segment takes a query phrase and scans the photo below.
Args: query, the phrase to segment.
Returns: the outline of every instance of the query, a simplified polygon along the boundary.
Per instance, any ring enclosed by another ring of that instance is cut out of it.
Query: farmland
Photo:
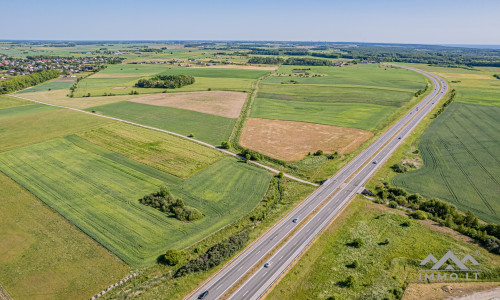
[[[467,253],[481,252],[478,261],[481,265],[481,269],[488,272],[492,278],[496,278],[500,272],[500,267],[495,256],[466,241],[461,240],[450,230],[446,231],[437,226],[433,226],[423,222],[411,221],[410,227],[400,225],[409,218],[379,205],[374,204],[359,196],[346,208],[344,212],[311,247],[309,251],[288,272],[269,295],[266,299],[303,299],[307,298],[324,299],[330,297],[356,299],[395,299],[395,292],[402,294],[403,284],[406,280],[418,280],[419,262],[430,253],[442,255],[451,248],[457,256],[462,257]],[[344,283],[348,275],[354,276],[356,283],[354,287],[346,287]],[[359,248],[350,245],[355,238],[361,238],[365,244]],[[358,262],[358,266],[353,266],[354,261]],[[389,238],[388,244],[384,243]]]
[[[0,109],[0,139],[3,143],[0,143],[0,151],[4,151],[39,142],[55,137],[71,134],[78,131],[92,128],[104,124],[111,122],[101,118],[97,118],[73,111],[37,104],[22,106]]]
[[[19,99],[18,99],[6,96],[0,95],[0,109],[2,109],[20,106],[29,105],[33,103],[25,100]]]
[[[205,91],[209,89],[214,90],[243,91],[249,91],[252,81],[270,72],[266,70],[241,69],[231,68],[202,68],[174,67],[170,65],[160,64],[125,64],[123,65],[113,65],[101,72],[85,79],[80,82],[75,93],[75,97],[81,97],[90,94],[94,96],[98,96],[111,93],[117,95],[130,93],[132,89],[141,94],[161,93],[165,89],[152,89],[138,88],[134,87],[135,83],[142,78],[146,78],[155,74],[172,75],[187,75],[195,77],[195,83],[175,90],[175,92],[184,91]]]
[[[54,90],[68,90],[75,82],[75,80],[71,78],[66,78],[68,79],[59,79],[53,80],[31,88],[20,91],[17,93],[26,93],[43,91]]]
[[[193,134],[195,138],[214,145],[219,145],[221,141],[227,140],[231,133],[236,119],[227,118],[188,110],[169,107],[162,107],[146,104],[137,103],[125,101],[85,109],[88,111],[94,111],[98,113],[123,119],[130,121],[171,131],[185,135]]]
[[[270,175],[265,171],[248,165],[244,165],[231,158],[227,158],[206,169],[207,175],[200,173],[173,187],[174,194],[183,198],[186,204],[197,208],[203,212],[205,216],[202,220],[192,223],[185,223],[169,218],[157,210],[139,204],[137,199],[165,184],[175,184],[173,180],[165,182],[168,176],[156,176],[156,169],[150,170],[144,165],[131,162],[117,154],[110,156],[108,151],[89,150],[80,147],[81,141],[72,142],[74,138],[56,139],[6,152],[0,153],[1,170],[77,226],[86,233],[126,262],[134,266],[151,264],[167,248],[180,248],[190,245],[210,233],[248,213],[260,201],[266,190]],[[204,198],[198,197],[185,187],[201,186],[201,179],[206,186]],[[56,180],[53,174],[58,174]]]
[[[195,143],[159,132],[121,123],[112,124],[80,133],[79,135],[97,145],[160,170],[174,175],[181,178],[186,178],[221,159],[223,156],[220,152]]]
[[[96,290],[101,289],[119,280],[128,274],[129,267],[73,225],[51,209],[43,204],[28,191],[24,189],[2,173],[0,173],[0,201],[3,205],[0,214],[0,282],[14,299],[53,299],[88,298],[95,294]]]
[[[410,191],[420,193],[428,197],[437,197],[452,203],[464,212],[470,210],[485,221],[500,223],[500,200],[499,196],[500,186],[498,179],[500,175],[500,136],[497,129],[500,125],[500,109],[496,107],[457,103],[453,103],[445,112],[432,123],[422,136],[418,146],[422,153],[424,161],[424,167],[416,171],[394,177],[393,181],[396,185],[404,187]]]

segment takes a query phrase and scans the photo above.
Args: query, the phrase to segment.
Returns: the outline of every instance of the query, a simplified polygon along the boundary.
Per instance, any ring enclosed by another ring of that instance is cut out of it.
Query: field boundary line
[[[235,153],[217,147],[208,143],[189,137],[170,131],[162,129],[155,127],[149,126],[134,122],[118,118],[94,113],[90,112],[80,109],[53,104],[46,103],[41,101],[31,99],[15,95],[16,94],[6,94],[9,96],[33,102],[54,107],[72,110],[90,115],[109,119],[140,127],[157,131],[165,133],[179,137],[205,146],[219,151],[237,158],[244,160],[247,159]],[[272,172],[273,173],[278,174],[281,172],[273,168],[257,162],[251,160],[247,160],[248,162]],[[296,177],[288,174],[283,175],[288,178],[302,183],[307,184],[314,186],[319,186],[319,185]]]

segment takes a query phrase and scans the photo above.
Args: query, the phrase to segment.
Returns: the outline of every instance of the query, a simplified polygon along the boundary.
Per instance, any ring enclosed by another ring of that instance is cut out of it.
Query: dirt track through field
[[[341,127],[309,123],[255,118],[249,118],[246,123],[241,136],[240,144],[245,147],[252,149],[278,159],[289,161],[295,161],[301,159],[310,152],[314,152],[318,150],[322,150],[326,153],[348,153],[353,151],[358,148],[361,144],[372,136],[373,132],[353,128]]]
[[[217,91],[203,91],[201,92],[191,92],[169,93],[165,93],[150,95],[133,99],[129,101],[159,106],[164,106],[185,109],[230,118],[238,118],[247,96],[247,94],[243,92]]]

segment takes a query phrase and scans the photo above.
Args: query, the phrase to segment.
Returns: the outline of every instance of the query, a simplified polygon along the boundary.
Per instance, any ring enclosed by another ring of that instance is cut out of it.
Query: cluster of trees
[[[179,88],[183,86],[192,84],[195,82],[195,78],[192,76],[184,75],[158,75],[149,79],[140,79],[135,85],[136,87],[145,88],[165,88],[170,89]]]
[[[453,102],[455,97],[456,97],[456,93],[455,89],[452,89],[450,93],[450,94],[449,98],[445,101],[439,109],[433,116],[435,118],[439,115]]]
[[[401,173],[405,173],[413,169],[415,169],[415,165],[411,163],[401,162],[399,162],[390,167],[394,172]]]
[[[175,216],[178,220],[185,221],[193,221],[202,218],[203,214],[195,208],[184,205],[183,200],[179,198],[175,198],[169,191],[166,187],[161,187],[159,191],[147,195],[140,199],[139,200],[140,203],[157,209],[162,212],[171,214]]]
[[[415,97],[417,97],[421,95],[426,92],[429,86],[430,85],[425,85],[427,86],[423,89],[418,90],[415,94]]]
[[[441,225],[453,229],[478,241],[484,247],[491,252],[496,254],[500,254],[500,225],[494,224],[481,224],[476,216],[469,210],[464,216],[453,205],[435,198],[431,199],[427,199],[418,194],[410,194],[404,189],[390,186],[387,182],[376,187],[376,194],[379,199],[384,202],[388,200],[391,207],[403,206],[415,210],[409,215],[416,219],[425,219],[430,218]]]
[[[258,161],[263,159],[263,155],[257,152],[249,149],[243,149],[240,154],[240,155],[244,157],[248,160],[253,160]]]
[[[0,84],[0,94],[5,94],[10,93],[24,89],[39,84],[48,80],[57,78],[60,76],[60,72],[54,68],[50,70],[46,70],[38,72],[28,75],[24,75],[12,78],[5,81]]]
[[[498,79],[500,79],[500,74],[494,74],[493,76]]]
[[[220,264],[232,256],[245,245],[249,238],[249,232],[245,230],[226,239],[212,247],[203,254],[196,258],[190,261],[185,265],[178,269],[174,275],[175,278],[181,277],[187,274],[208,270]]]
[[[255,57],[251,57],[248,61],[248,63],[253,64],[280,64],[284,62],[284,59],[279,57],[261,57],[253,56]]]
[[[285,193],[286,191],[284,187],[284,173],[279,173],[278,175],[274,176],[271,180],[268,190],[265,196],[262,201],[262,205],[255,209],[252,213],[249,218],[252,222],[260,221],[264,220],[267,216],[278,204],[282,202],[285,197]]]

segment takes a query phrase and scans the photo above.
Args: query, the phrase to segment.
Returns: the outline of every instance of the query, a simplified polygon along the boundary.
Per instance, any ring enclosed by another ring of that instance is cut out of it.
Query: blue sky
[[[93,0],[71,1],[51,0],[25,1],[0,0],[2,15],[0,27],[0,39],[106,40],[272,40],[339,41],[416,43],[437,44],[500,44],[500,0],[424,0],[416,1],[398,0],[345,0],[275,1],[271,0],[233,1],[218,0],[204,1],[193,0],[189,1],[149,0],[137,1]]]

